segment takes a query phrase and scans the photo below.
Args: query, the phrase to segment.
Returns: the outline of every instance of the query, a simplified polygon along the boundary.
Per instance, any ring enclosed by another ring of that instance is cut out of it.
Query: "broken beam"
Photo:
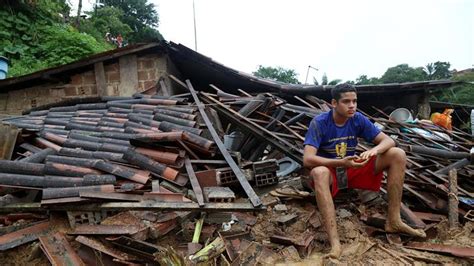
[[[149,210],[162,211],[166,210],[179,211],[191,211],[214,212],[227,212],[232,211],[245,212],[262,211],[266,208],[255,207],[250,203],[207,203],[201,208],[198,203],[192,202],[159,202],[151,200],[145,200],[140,202],[114,202],[98,204],[89,204],[73,205],[75,204],[59,205],[43,206],[39,203],[24,203],[12,204],[0,207],[0,213],[29,212],[41,212],[49,210],[84,211],[100,211],[104,210],[113,211],[138,210]]]
[[[212,136],[214,141],[217,145],[221,153],[235,174],[242,187],[246,193],[252,203],[254,207],[260,206],[262,204],[260,199],[251,186],[240,168],[235,162],[224,145],[224,144],[218,135],[204,109],[204,106],[201,102],[197,95],[197,94],[189,80],[186,80],[187,87],[190,91],[192,96],[207,127]]]
[[[184,162],[187,173],[194,192],[199,206],[204,206],[204,199],[203,195],[202,190],[199,183],[189,158],[186,157]]]
[[[204,102],[214,105],[211,107],[215,109],[222,114],[233,123],[237,124],[245,130],[251,133],[261,140],[266,142],[270,144],[289,156],[289,157],[297,162],[302,165],[303,154],[302,150],[268,130],[236,112],[228,108],[220,102],[210,97],[206,94],[202,93]]]

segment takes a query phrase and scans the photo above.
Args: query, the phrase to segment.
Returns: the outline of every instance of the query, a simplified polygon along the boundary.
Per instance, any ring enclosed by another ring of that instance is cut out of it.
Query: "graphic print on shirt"
[[[347,144],[346,142],[343,142],[336,144],[335,148],[337,157],[342,158],[344,158],[346,156],[347,150]]]

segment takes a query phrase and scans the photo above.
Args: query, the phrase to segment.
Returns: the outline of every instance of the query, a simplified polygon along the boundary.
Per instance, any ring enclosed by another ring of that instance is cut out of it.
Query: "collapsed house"
[[[312,193],[302,191],[298,181],[301,174],[304,136],[311,118],[329,109],[329,86],[288,85],[262,79],[230,69],[181,45],[170,43],[159,43],[131,46],[107,52],[73,63],[24,76],[0,81],[2,111],[9,116],[2,120],[2,159],[0,166],[1,207],[0,250],[10,259],[8,251],[23,247],[40,248],[52,264],[93,264],[134,263],[167,264],[208,262],[234,264],[269,264],[323,259],[314,255],[328,247]],[[346,247],[341,261],[350,261],[355,257],[362,262],[379,261],[408,264],[418,262],[467,262],[474,257],[472,238],[473,172],[472,135],[455,127],[451,130],[424,122],[392,120],[385,107],[405,107],[424,118],[430,113],[429,92],[449,86],[453,81],[429,81],[425,82],[358,87],[361,110],[406,151],[408,158],[402,215],[406,222],[427,232],[429,241],[383,233],[385,189],[380,194],[350,191],[337,198],[337,217],[342,226],[341,236]],[[440,237],[440,231],[457,230],[455,235]],[[357,152],[368,150],[369,144],[361,142]],[[36,254],[29,259],[44,261],[44,256]],[[453,257],[421,252],[416,250],[447,254]]]

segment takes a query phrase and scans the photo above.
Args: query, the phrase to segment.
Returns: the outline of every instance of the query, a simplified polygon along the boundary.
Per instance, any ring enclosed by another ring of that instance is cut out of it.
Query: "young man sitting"
[[[335,210],[333,200],[339,189],[353,188],[379,191],[383,175],[383,171],[387,171],[388,211],[388,215],[385,226],[385,231],[391,233],[403,233],[420,237],[427,236],[422,229],[415,230],[401,221],[400,210],[406,162],[405,152],[395,146],[395,142],[371,123],[369,119],[357,111],[357,93],[355,87],[349,84],[339,84],[332,89],[332,110],[326,113],[321,114],[312,119],[305,137],[304,147],[304,167],[310,170],[310,176],[306,183],[315,191],[317,204],[324,222],[331,246],[331,250],[328,256],[334,258],[339,258],[342,252],[336,225]],[[355,152],[359,137],[375,144],[373,148],[358,155]]]

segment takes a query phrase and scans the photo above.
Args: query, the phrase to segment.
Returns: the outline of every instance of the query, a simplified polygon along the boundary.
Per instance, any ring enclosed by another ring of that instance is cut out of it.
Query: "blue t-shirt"
[[[333,109],[331,111],[315,116],[311,121],[305,137],[304,145],[310,145],[317,148],[317,155],[320,156],[332,159],[337,158],[343,158],[346,156],[351,156],[355,154],[355,150],[358,142],[357,140],[358,136],[371,143],[380,132],[380,130],[366,117],[357,111],[354,116],[347,120],[343,126],[337,126],[333,119]]]

